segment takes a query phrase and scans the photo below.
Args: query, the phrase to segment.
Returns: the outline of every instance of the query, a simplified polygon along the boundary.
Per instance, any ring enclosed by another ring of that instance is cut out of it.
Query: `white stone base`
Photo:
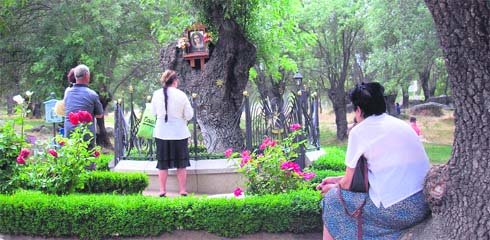
[[[237,172],[239,160],[217,159],[211,160],[190,161],[191,166],[187,168],[187,190],[189,193],[204,194],[229,194],[233,192],[237,186],[245,190],[245,179],[242,174]],[[144,191],[159,191],[158,169],[156,169],[157,161],[146,161],[122,160],[111,170],[118,172],[137,172],[146,173],[149,178],[149,185]],[[176,174],[176,169],[170,169],[167,181],[167,192],[178,192],[178,184]],[[316,160],[325,153],[323,149],[306,153],[306,165],[309,166],[312,162]]]
[[[237,166],[233,160],[221,159],[215,160],[202,160],[198,161],[190,160],[191,166],[187,168],[187,191],[191,193],[204,194],[228,194],[233,192],[236,187],[244,188],[245,184],[244,183],[245,180],[241,173],[237,172]],[[146,190],[149,191],[159,191],[158,170],[156,167],[157,161],[145,161],[121,160],[113,170],[117,172],[139,172],[146,173],[149,178],[149,185]],[[178,184],[176,174],[176,169],[170,169],[168,178],[167,179],[167,192],[178,192]]]

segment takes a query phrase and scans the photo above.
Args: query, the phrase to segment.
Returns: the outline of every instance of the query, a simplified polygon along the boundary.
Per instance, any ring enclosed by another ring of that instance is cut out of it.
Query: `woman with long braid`
[[[156,157],[158,162],[156,167],[159,169],[160,197],[166,197],[166,185],[169,168],[177,168],[177,177],[179,185],[179,194],[182,196],[187,196],[186,183],[186,175],[187,177],[186,167],[190,166],[188,144],[188,139],[191,135],[186,123],[193,117],[193,110],[189,100],[185,93],[178,89],[179,80],[175,71],[167,70],[162,75],[160,81],[163,87],[154,92],[151,102],[153,113],[157,118],[153,135],[156,141],[157,148]]]

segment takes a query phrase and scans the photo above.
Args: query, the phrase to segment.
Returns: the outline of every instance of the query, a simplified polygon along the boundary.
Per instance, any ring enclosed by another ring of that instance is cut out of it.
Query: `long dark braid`
[[[168,102],[168,97],[167,92],[168,86],[172,85],[174,81],[177,77],[175,74],[173,74],[166,80],[164,85],[163,88],[164,97],[165,109],[165,122],[169,121],[168,120],[168,112],[167,114],[168,106],[167,108]]]

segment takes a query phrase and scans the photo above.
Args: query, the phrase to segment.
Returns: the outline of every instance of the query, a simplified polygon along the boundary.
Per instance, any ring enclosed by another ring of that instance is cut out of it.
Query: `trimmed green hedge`
[[[83,195],[79,194],[62,196],[48,195],[36,192],[20,191],[13,195],[0,195],[0,233],[52,237],[62,237],[75,236],[84,239],[98,239],[114,236],[155,236],[178,229],[197,230],[203,230],[226,237],[233,237],[256,232],[318,232],[322,230],[321,211],[319,204],[321,197],[318,191],[305,190],[286,194],[247,197],[242,199],[202,198],[187,197],[183,198],[160,198],[140,196],[96,195]]]
[[[345,150],[342,149],[338,147],[326,147],[325,149],[324,147],[325,154],[321,156],[317,160],[312,163],[311,167],[316,170],[328,170],[341,171],[345,171],[345,154],[346,156]]]
[[[314,177],[311,181],[311,185],[312,184],[315,186],[321,182],[324,178],[328,177],[332,177],[341,176],[345,175],[345,171],[324,170],[323,170],[314,170],[314,171],[316,174],[315,179]]]
[[[82,175],[81,180],[84,184],[83,189],[78,189],[77,192],[90,193],[104,193],[127,194],[133,194],[140,193],[148,186],[149,182],[148,176],[143,173],[135,173],[113,172],[93,171],[86,174]]]

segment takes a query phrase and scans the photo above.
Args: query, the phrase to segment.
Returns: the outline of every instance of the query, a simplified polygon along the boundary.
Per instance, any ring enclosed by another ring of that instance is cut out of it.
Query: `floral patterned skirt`
[[[350,212],[354,211],[362,202],[367,196],[366,204],[363,209],[362,217],[363,221],[362,229],[363,233],[363,240],[373,239],[398,239],[404,229],[408,228],[424,220],[431,213],[425,199],[422,191],[416,193],[400,202],[393,205],[388,208],[381,207],[377,208],[366,193],[359,193],[342,190],[342,194],[346,204]],[[326,194],[321,202],[323,212],[322,216],[324,224],[334,239],[344,239],[348,240],[357,239],[357,224],[356,219],[347,215],[340,201],[337,193],[338,189],[334,188]]]

